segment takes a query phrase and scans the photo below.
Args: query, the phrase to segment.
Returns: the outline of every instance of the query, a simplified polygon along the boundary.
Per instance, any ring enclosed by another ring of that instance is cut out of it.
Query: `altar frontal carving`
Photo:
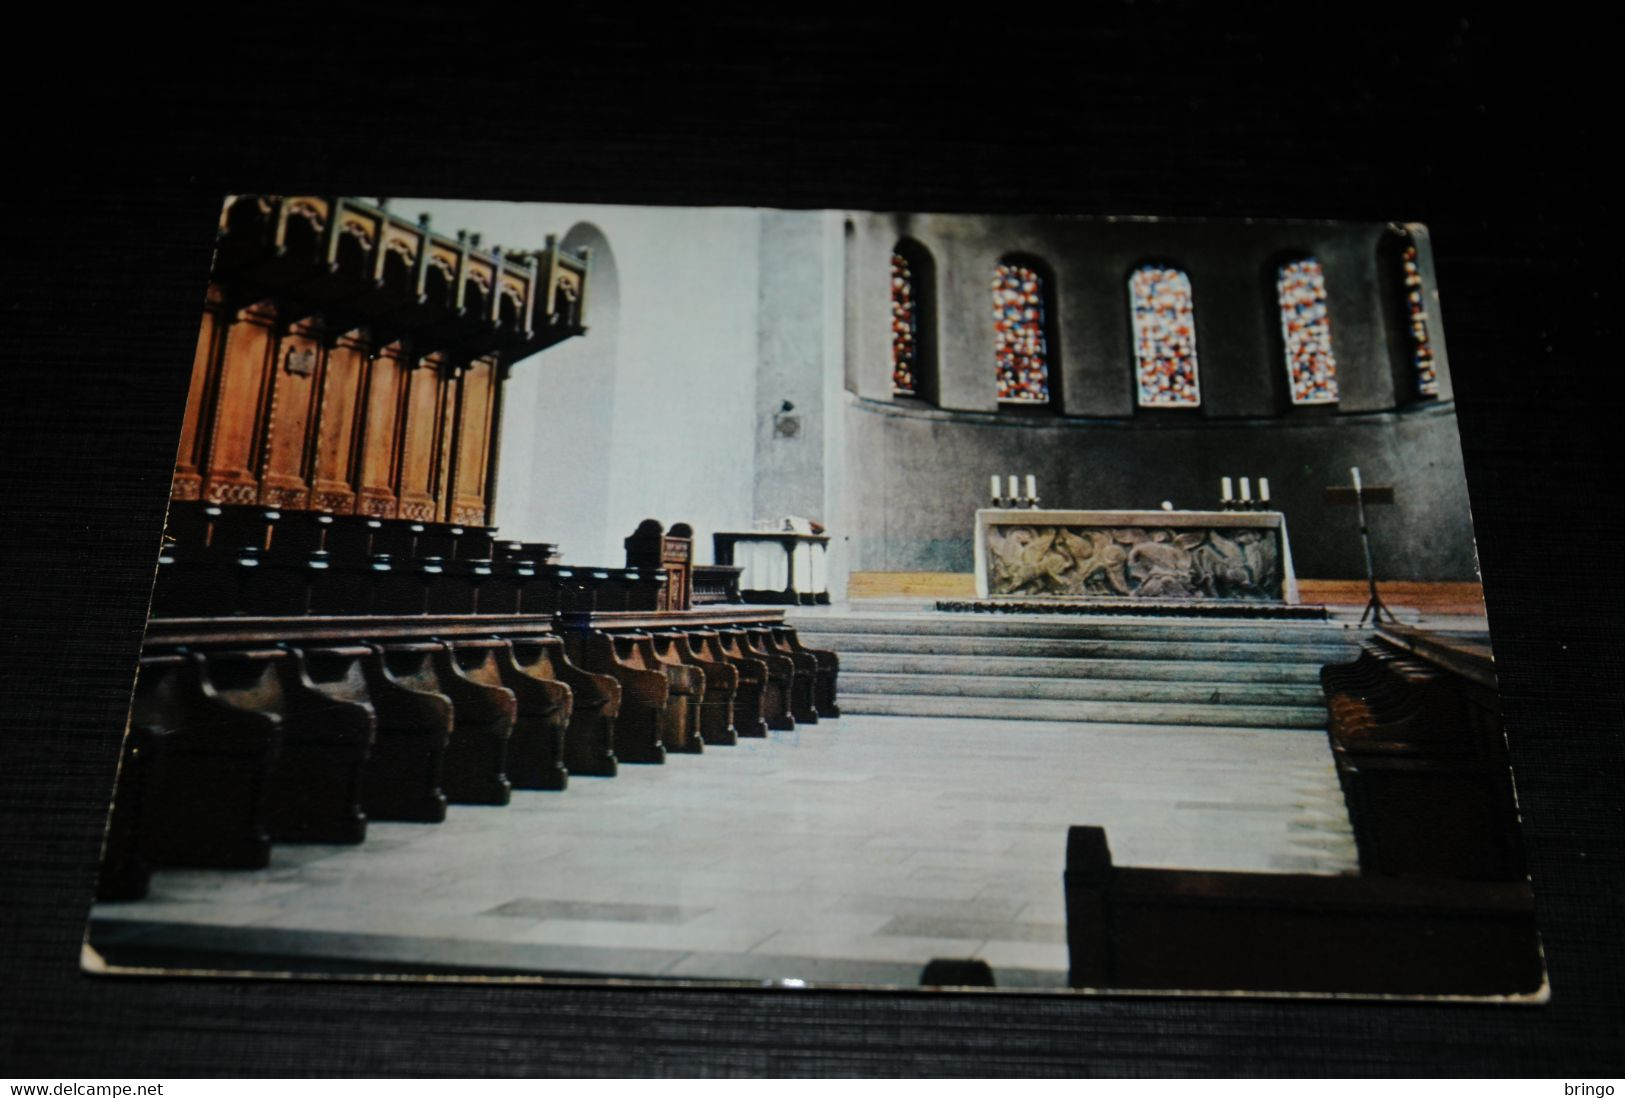
[[[1026,511],[1021,522],[1001,521],[1009,512],[993,512],[992,520],[980,515],[979,576],[983,597],[1005,596],[1116,599],[1293,601],[1282,524],[1270,513],[1245,516],[1253,521],[1237,524],[1239,516],[1198,513],[1162,513],[1159,526],[1135,520],[1134,513],[1099,513],[1095,520],[1077,521],[1084,513],[1044,521],[1042,512]]]

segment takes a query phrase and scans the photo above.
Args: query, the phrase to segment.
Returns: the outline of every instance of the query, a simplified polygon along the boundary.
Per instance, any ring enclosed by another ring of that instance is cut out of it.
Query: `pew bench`
[[[1069,829],[1064,879],[1071,987],[1103,990],[1235,991],[1372,995],[1543,997],[1545,985],[1531,891],[1527,882],[1197,871],[1114,866],[1104,830],[1095,826]]]

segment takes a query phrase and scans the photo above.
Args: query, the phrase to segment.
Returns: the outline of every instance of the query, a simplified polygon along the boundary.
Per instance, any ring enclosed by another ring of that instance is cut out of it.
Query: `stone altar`
[[[978,598],[1032,597],[1173,600],[1240,600],[1296,604],[1300,601],[1282,512],[1137,511],[1077,511],[1034,509],[981,509],[976,512],[975,569]]]

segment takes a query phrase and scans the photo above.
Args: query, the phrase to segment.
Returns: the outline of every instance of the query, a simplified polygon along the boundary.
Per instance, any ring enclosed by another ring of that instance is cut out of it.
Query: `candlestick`
[[[1037,494],[1036,489],[1036,479],[1034,474],[1027,474],[1025,478],[1026,495],[1030,499],[1036,499]]]
[[[1244,504],[1251,502],[1250,485],[1250,481],[1248,477],[1240,477],[1240,502]]]
[[[1227,503],[1232,500],[1232,482],[1230,477],[1226,476],[1221,478],[1221,502]]]
[[[1260,502],[1266,504],[1270,502],[1270,497],[1269,482],[1267,478],[1259,477],[1259,496]]]

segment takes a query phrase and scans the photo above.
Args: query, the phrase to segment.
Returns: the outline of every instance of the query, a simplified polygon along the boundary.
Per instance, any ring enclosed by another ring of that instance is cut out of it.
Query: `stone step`
[[[1219,706],[1140,702],[1072,701],[889,694],[879,695],[842,693],[842,714],[855,714],[1127,724],[1143,724],[1222,728],[1277,729],[1285,731],[1324,730],[1325,710],[1318,707],[1276,706]]]
[[[1185,705],[1237,706],[1285,706],[1299,708],[1324,708],[1323,694],[1317,684],[1284,685],[1272,682],[1173,682],[1157,679],[1138,680],[941,674],[896,674],[855,672],[845,667],[840,676],[841,703],[860,695],[903,695],[1080,701],[1155,702]]]
[[[804,638],[810,646],[831,649],[842,655],[858,652],[894,652],[916,654],[1024,657],[1029,658],[1192,660],[1235,662],[1262,660],[1277,663],[1321,665],[1351,661],[1357,654],[1355,646],[1338,642],[1266,643],[1178,640],[1091,639],[827,632]]]
[[[932,675],[1113,680],[1130,680],[1147,682],[1270,683],[1289,685],[1312,685],[1318,692],[1320,663],[1282,663],[1258,661],[1223,661],[1065,658],[1038,658],[1015,656],[946,655],[888,651],[857,651],[841,650],[841,687],[844,694],[848,676],[855,673],[879,673]]]
[[[790,617],[787,622],[808,636],[843,635],[965,636],[1064,639],[1180,640],[1256,644],[1357,644],[1367,634],[1324,623],[1262,622],[1255,623],[1174,621],[1157,619],[1065,617],[1042,618],[968,614],[945,614],[899,617],[854,615]]]

